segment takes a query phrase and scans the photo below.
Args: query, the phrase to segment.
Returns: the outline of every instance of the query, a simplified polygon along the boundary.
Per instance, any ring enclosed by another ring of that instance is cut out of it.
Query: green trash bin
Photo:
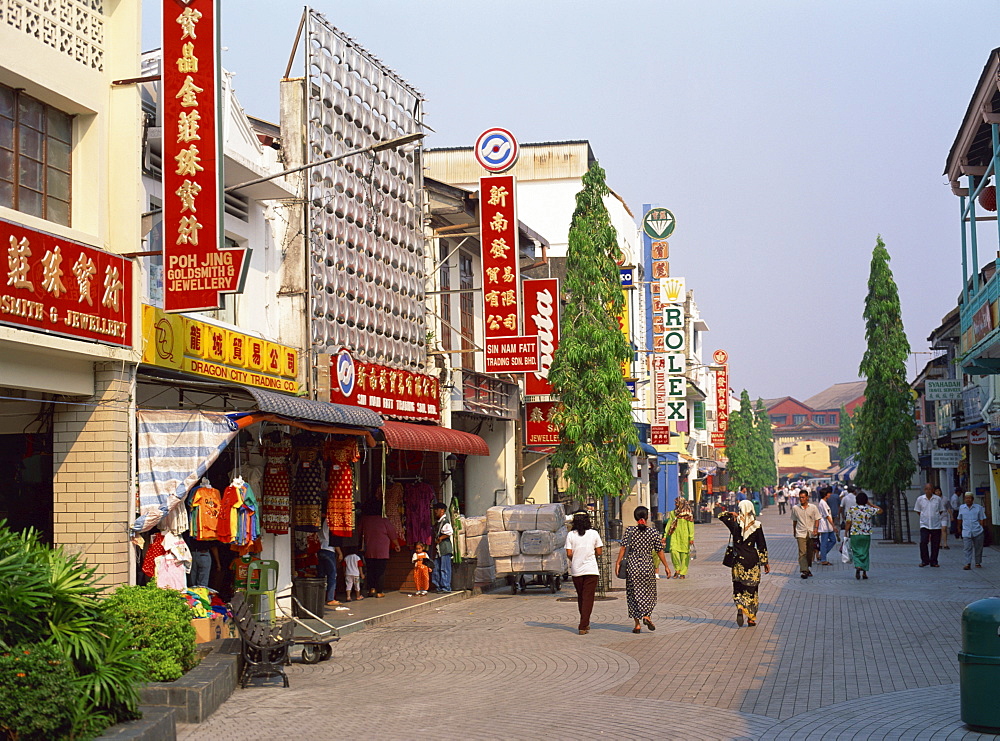
[[[753,500],[755,515],[755,516],[759,516],[761,511],[761,504],[759,500]]]
[[[960,668],[961,720],[974,730],[995,733],[1000,730],[1000,705],[996,701],[996,689],[1000,684],[1000,597],[991,597],[971,603],[964,610],[962,616],[962,649],[958,654]]]

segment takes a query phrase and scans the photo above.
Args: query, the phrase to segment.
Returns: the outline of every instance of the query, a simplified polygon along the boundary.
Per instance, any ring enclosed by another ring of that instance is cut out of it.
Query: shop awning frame
[[[489,446],[483,438],[468,432],[432,425],[421,425],[389,420],[385,420],[382,426],[375,431],[393,449],[462,454],[467,455],[490,456]]]

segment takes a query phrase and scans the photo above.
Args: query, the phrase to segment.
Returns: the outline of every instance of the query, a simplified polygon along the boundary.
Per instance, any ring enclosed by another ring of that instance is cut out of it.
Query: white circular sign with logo
[[[516,164],[519,151],[517,141],[510,132],[502,128],[492,128],[482,133],[477,140],[474,151],[477,160],[484,169],[494,173],[499,173],[509,169]]]
[[[335,369],[337,382],[342,395],[347,398],[351,398],[355,388],[356,373],[353,358],[347,350],[342,350],[337,356]]]

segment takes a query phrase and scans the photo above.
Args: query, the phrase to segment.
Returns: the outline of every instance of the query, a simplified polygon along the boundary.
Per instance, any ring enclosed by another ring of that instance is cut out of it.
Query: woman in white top
[[[597,556],[602,555],[603,543],[597,531],[593,529],[589,515],[585,512],[576,512],[573,517],[573,527],[567,536],[566,545],[567,556],[570,560],[570,571],[577,594],[578,609],[580,614],[579,634],[583,635],[589,632],[590,622],[599,575]]]

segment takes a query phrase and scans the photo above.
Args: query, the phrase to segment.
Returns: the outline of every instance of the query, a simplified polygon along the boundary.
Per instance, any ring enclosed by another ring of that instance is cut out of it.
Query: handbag
[[[732,543],[732,536],[730,536],[730,541],[726,548],[724,556],[722,561],[723,565],[731,568],[735,566],[737,562],[737,554],[734,546]]]
[[[630,548],[626,547],[624,554],[621,560],[618,564],[616,575],[619,579],[626,579],[627,572],[626,565],[627,560],[629,553],[629,549]]]

